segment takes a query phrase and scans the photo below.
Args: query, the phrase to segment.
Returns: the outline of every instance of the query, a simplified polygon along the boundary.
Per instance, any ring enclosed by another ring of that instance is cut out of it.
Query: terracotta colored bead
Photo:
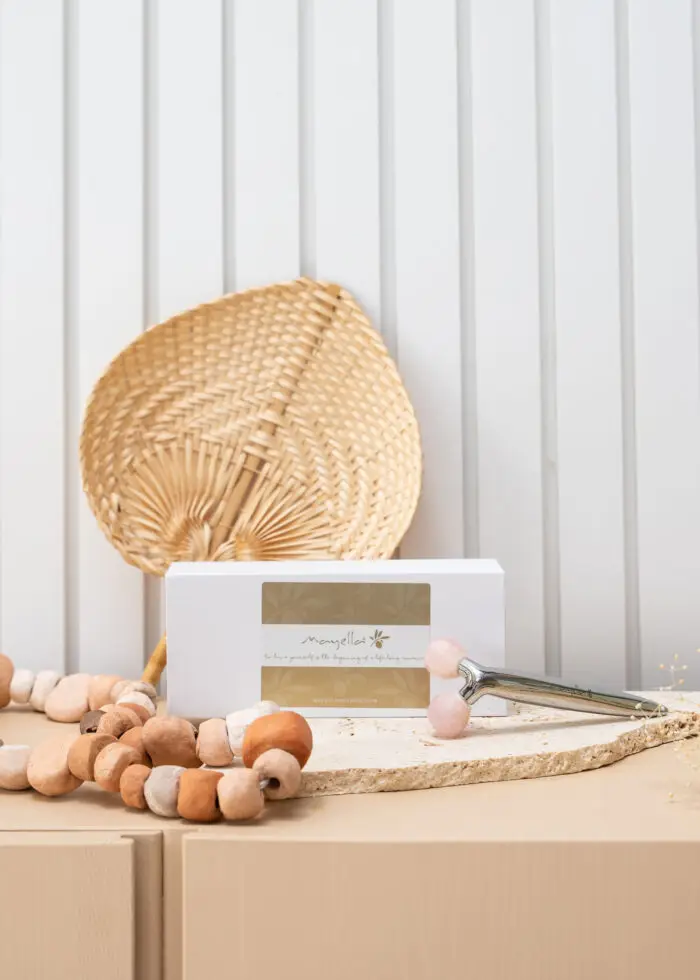
[[[258,775],[249,769],[233,769],[223,775],[217,786],[217,792],[220,810],[226,820],[249,820],[257,818],[264,810],[264,798],[260,788]]]
[[[80,730],[81,734],[93,734],[97,732],[100,721],[105,713],[101,710],[87,711],[80,720]]]
[[[250,767],[262,753],[274,748],[281,749],[292,754],[303,768],[311,754],[313,743],[313,736],[307,721],[298,713],[290,711],[281,711],[274,714],[258,718],[247,727],[243,743],[242,754],[245,766]]]
[[[97,731],[100,733],[109,734],[118,739],[127,731],[134,727],[141,727],[141,720],[136,714],[128,709],[118,706],[104,713],[98,725]]]
[[[296,796],[299,790],[301,782],[301,768],[296,758],[288,752],[275,748],[262,753],[254,762],[252,769],[261,781],[264,779],[269,780],[269,784],[263,792],[267,799],[280,800]]]
[[[185,719],[174,717],[154,717],[144,724],[144,746],[155,767],[166,765],[178,765],[187,768],[199,768],[200,762],[196,753],[195,728]]]
[[[121,694],[115,703],[119,705],[123,704],[138,705],[147,712],[147,717],[153,717],[156,713],[155,705],[152,699],[142,692],[135,690],[127,690],[125,693]]]
[[[123,802],[129,807],[143,810],[147,809],[144,788],[146,781],[151,774],[151,770],[148,766],[136,763],[128,766],[123,772],[120,779],[119,789]]]
[[[219,718],[212,718],[202,723],[199,728],[196,748],[198,757],[201,762],[209,766],[229,766],[233,761],[234,756],[229,744],[226,722]]]
[[[144,786],[144,795],[148,807],[154,814],[164,817],[173,818],[178,816],[177,804],[181,775],[186,771],[182,766],[164,765],[153,769]]]
[[[140,756],[139,763],[150,767],[150,759],[145,750],[143,743],[143,727],[139,726],[131,729],[124,733],[119,740],[121,744],[125,744],[137,750]]]
[[[68,766],[72,774],[82,781],[93,781],[95,762],[99,754],[106,746],[117,742],[111,735],[101,734],[82,734],[71,744],[68,755]]]
[[[24,745],[12,745],[4,746],[0,745],[0,790],[26,790],[30,785],[27,776],[28,764],[31,752],[30,746]]]
[[[24,704],[29,702],[35,679],[35,674],[31,671],[27,669],[15,669],[11,682],[10,691],[11,700],[15,703],[20,704]]]
[[[91,677],[88,689],[88,694],[89,710],[95,710],[100,709],[111,702],[110,693],[112,689],[121,678],[117,675],[108,675],[101,674]]]
[[[212,822],[220,818],[221,814],[218,806],[217,791],[217,785],[224,774],[216,771],[200,769],[187,769],[181,774],[177,805],[179,815],[184,819],[199,822]]]
[[[140,762],[139,753],[133,747],[117,742],[107,745],[97,756],[94,766],[94,779],[100,787],[110,792],[118,792],[121,775],[128,766]]]
[[[69,723],[78,722],[88,709],[88,686],[91,677],[87,674],[73,674],[62,678],[46,699],[45,708],[45,713],[51,720]]]
[[[4,708],[10,701],[10,693],[11,683],[14,672],[14,665],[10,658],[0,653],[0,709]]]
[[[71,773],[68,764],[68,757],[71,745],[80,736],[72,735],[55,737],[45,741],[32,750],[28,763],[27,776],[30,785],[38,792],[46,796],[60,796],[71,792],[81,785],[82,781]]]
[[[36,676],[29,701],[30,705],[35,711],[44,712],[47,698],[62,678],[61,674],[55,671],[49,670],[44,671],[40,671]]]
[[[134,712],[140,719],[142,724],[149,720],[149,718],[153,716],[143,705],[129,702],[120,702],[113,707],[118,708],[126,708]]]

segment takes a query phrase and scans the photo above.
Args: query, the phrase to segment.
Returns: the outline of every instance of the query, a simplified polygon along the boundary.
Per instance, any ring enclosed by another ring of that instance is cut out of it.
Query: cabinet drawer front
[[[135,969],[135,842],[116,833],[8,833],[0,833],[0,949],[2,953],[2,975],[15,980],[77,980],[88,977],[103,980],[137,980]]]
[[[193,834],[184,839],[183,898],[184,980],[224,975],[243,980],[278,980],[283,976],[313,980],[397,980],[463,980],[468,976],[521,977],[525,980],[588,980],[592,977],[649,979],[685,973],[696,957],[697,910],[700,906],[700,845],[694,843],[548,842],[544,843],[276,841],[218,837]]]

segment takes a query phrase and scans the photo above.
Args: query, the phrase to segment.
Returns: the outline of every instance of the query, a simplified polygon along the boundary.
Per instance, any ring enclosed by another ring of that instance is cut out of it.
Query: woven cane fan
[[[100,527],[125,559],[145,572],[162,576],[173,561],[390,558],[411,521],[420,491],[421,459],[418,429],[410,401],[381,338],[351,295],[340,287],[303,279],[231,295],[181,314],[148,330],[114,360],[93,390],[84,421],[80,446],[83,486]],[[165,643],[161,640],[143,675],[156,681],[165,665]]]

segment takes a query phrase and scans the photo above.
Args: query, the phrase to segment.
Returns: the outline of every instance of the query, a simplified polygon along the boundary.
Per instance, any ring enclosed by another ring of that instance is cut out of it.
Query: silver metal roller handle
[[[568,685],[544,678],[534,678],[488,669],[467,658],[462,658],[457,669],[466,682],[460,691],[460,695],[470,706],[485,694],[517,702],[553,708],[616,716],[630,716],[643,717],[664,715],[669,711],[665,706],[656,702],[622,693],[605,693]]]

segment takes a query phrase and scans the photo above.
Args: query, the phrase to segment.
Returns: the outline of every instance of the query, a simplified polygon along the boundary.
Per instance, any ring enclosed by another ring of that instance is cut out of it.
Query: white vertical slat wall
[[[659,662],[688,663],[687,686],[700,687],[700,322],[698,291],[698,157],[700,129],[700,2],[688,0],[209,0],[0,0],[0,647],[26,665],[135,673],[162,628],[161,587],[125,565],[103,540],[82,498],[77,456],[80,421],[90,389],[111,358],[149,324],[232,290],[307,274],[340,281],[363,302],[396,358],[421,422],[425,460],[424,490],[418,514],[401,548],[404,556],[490,556],[507,570],[508,656],[513,667],[561,673],[583,683],[656,687],[667,681]]]

